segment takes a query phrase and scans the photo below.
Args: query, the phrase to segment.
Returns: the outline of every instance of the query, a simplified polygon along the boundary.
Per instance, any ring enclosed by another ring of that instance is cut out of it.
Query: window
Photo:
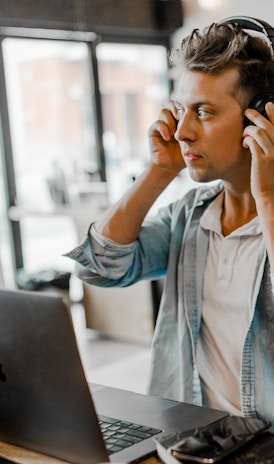
[[[27,274],[46,269],[73,270],[73,263],[61,255],[78,243],[98,206],[98,196],[91,194],[97,183],[100,199],[106,199],[105,192],[106,184],[108,202],[115,202],[143,169],[149,157],[148,136],[149,125],[158,117],[160,109],[169,97],[166,47],[162,45],[131,44],[102,42],[96,45],[89,40],[81,41],[6,37],[2,42],[4,72],[6,84],[8,112],[5,116],[9,121],[11,145],[12,167],[16,192],[16,203],[8,212],[14,224],[18,225],[12,243],[22,256],[17,259],[15,251],[15,271],[23,267]],[[6,244],[5,249],[1,250],[2,260],[10,245]],[[107,183],[102,182],[105,168]]]
[[[152,122],[157,119],[160,110],[168,99],[169,89],[166,48],[159,45],[148,45],[104,43],[98,45],[96,49],[98,62],[99,82],[100,91],[102,98],[103,123],[104,131],[103,138],[106,157],[106,173],[111,201],[116,201],[135,178],[143,169],[148,159],[149,154],[148,145],[148,129]]]
[[[88,48],[85,43],[64,42],[58,41],[8,38],[3,41],[3,48],[11,131],[17,199],[17,207],[13,213],[20,222],[24,263],[24,267],[27,272],[33,272],[45,268],[63,268],[67,263],[61,255],[76,243],[75,232],[69,212],[65,209],[71,202],[80,182],[88,181],[91,174],[95,174],[98,170],[89,68]]]

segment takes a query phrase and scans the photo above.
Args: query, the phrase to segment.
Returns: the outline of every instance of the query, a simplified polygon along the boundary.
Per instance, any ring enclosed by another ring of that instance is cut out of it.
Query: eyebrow
[[[217,107],[217,104],[211,102],[207,100],[199,100],[201,101],[194,102],[189,105],[190,107],[195,108],[199,107],[200,106],[208,105],[212,107]],[[173,100],[176,107],[177,106],[182,107],[183,105],[177,100]]]

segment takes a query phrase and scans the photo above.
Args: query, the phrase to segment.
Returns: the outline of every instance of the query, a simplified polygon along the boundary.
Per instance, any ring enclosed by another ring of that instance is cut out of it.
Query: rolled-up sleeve
[[[142,279],[151,279],[158,278],[166,272],[170,242],[170,223],[169,214],[159,213],[156,218],[145,221],[138,237],[135,241],[129,244],[120,244],[96,232],[92,223],[90,226],[88,232],[83,242],[78,246],[64,255],[76,261],[75,273],[84,281],[91,284],[105,286],[125,286],[130,285]]]
[[[124,276],[126,268],[131,265],[132,255],[136,246],[134,242],[128,245],[122,245],[111,240],[98,233],[94,228],[92,223],[83,242],[65,255],[66,256],[76,261],[75,273],[83,280],[93,282],[95,275],[99,275],[104,278],[110,278],[118,281]]]

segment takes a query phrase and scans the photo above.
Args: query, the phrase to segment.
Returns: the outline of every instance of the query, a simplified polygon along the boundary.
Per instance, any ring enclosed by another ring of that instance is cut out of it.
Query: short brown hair
[[[247,106],[248,102],[257,94],[263,92],[270,92],[274,93],[274,54],[271,44],[264,38],[257,35],[248,34],[243,28],[235,24],[218,23],[214,23],[204,30],[194,29],[190,35],[183,39],[180,49],[172,50],[170,56],[171,64],[179,66],[191,71],[197,71],[209,74],[218,74],[228,68],[235,67],[239,70],[239,80],[235,89],[235,93],[239,98],[243,106]]]

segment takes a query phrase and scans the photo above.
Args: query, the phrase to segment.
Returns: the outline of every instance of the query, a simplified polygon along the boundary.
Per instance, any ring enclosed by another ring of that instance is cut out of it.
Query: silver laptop
[[[226,413],[178,402],[97,385],[89,386],[86,380],[79,354],[69,308],[65,304],[61,297],[38,292],[0,290],[0,440],[21,446],[77,464],[95,464],[108,461],[133,462],[155,452],[156,447],[153,437],[177,431],[191,430],[198,426],[202,426],[225,417]]]

